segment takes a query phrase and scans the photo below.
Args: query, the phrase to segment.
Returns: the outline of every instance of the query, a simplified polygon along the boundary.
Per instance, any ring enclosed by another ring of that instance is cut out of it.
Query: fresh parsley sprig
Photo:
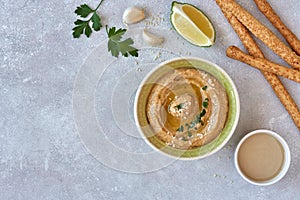
[[[89,38],[93,31],[99,31],[103,27],[100,16],[97,13],[97,11],[103,1],[101,0],[97,7],[94,9],[90,8],[87,4],[83,4],[77,7],[75,11],[79,18],[74,22],[75,26],[72,33],[74,38],[79,38],[83,34]],[[118,57],[121,52],[121,56],[127,57],[130,55],[136,57],[138,56],[138,50],[131,45],[135,42],[130,38],[124,40],[120,40],[127,30],[125,29],[116,29],[116,27],[109,28],[106,25],[106,30],[108,37],[108,50],[114,57]]]
[[[88,37],[90,37],[92,30],[90,26],[91,22],[92,23],[92,27],[94,30],[95,31],[99,31],[101,28],[102,27],[101,20],[100,16],[97,14],[97,10],[101,4],[103,0],[102,0],[95,9],[91,9],[87,4],[80,5],[80,6],[76,8],[75,13],[82,18],[86,18],[84,19],[77,19],[74,23],[76,26],[72,29],[73,31],[73,36],[74,38],[78,38],[83,34],[84,34]],[[92,16],[91,17],[87,19],[88,16]]]
[[[121,52],[121,56],[128,57],[129,53],[132,56],[137,57],[138,55],[138,50],[130,45],[134,44],[133,43],[133,40],[130,38],[123,40],[124,41],[121,40],[126,31],[126,29],[121,29],[121,28],[117,30],[116,29],[115,27],[109,28],[106,25],[106,31],[109,39],[108,44],[108,50],[110,51],[113,56],[118,57]]]

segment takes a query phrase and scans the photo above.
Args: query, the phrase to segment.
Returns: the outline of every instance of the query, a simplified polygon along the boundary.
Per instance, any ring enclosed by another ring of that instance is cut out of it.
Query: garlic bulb
[[[133,6],[134,7],[130,7],[125,10],[123,14],[123,23],[127,24],[131,24],[136,23],[144,19],[145,18],[145,14],[143,9]]]
[[[144,30],[143,33],[143,41],[148,44],[154,46],[156,46],[162,43],[164,39],[161,37],[160,37],[148,32],[149,31]]]

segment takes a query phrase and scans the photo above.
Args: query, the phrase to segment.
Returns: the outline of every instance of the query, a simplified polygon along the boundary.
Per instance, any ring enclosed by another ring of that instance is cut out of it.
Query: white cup
[[[234,157],[235,166],[238,172],[242,177],[243,179],[252,184],[261,186],[265,186],[273,184],[277,182],[284,177],[284,176],[287,172],[290,165],[291,157],[289,148],[286,142],[281,136],[274,132],[269,130],[259,129],[261,130],[256,130],[249,133],[245,136],[242,139],[239,143],[236,149]],[[273,136],[282,146],[284,153],[284,159],[280,172],[274,177],[268,180],[264,181],[256,181],[247,177],[242,171],[239,165],[238,158],[238,154],[241,146],[249,137],[260,133],[267,134]]]

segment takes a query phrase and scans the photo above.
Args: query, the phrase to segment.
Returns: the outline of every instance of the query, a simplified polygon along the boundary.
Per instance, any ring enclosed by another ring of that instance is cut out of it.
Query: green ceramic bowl
[[[138,129],[149,145],[163,154],[173,157],[186,160],[203,158],[215,153],[223,147],[229,140],[234,132],[238,122],[240,111],[240,105],[239,98],[236,87],[231,79],[224,70],[215,64],[203,59],[191,57],[180,57],[161,63],[151,71],[148,74],[141,83],[139,87],[135,98],[134,113],[135,121]],[[228,96],[229,108],[227,120],[224,127],[219,136],[209,143],[199,147],[187,150],[178,149],[167,145],[158,138],[157,138],[148,121],[146,111],[147,100],[154,83],[166,73],[173,69],[181,68],[186,67],[190,68],[193,67],[209,73],[219,80],[219,81],[224,87]]]

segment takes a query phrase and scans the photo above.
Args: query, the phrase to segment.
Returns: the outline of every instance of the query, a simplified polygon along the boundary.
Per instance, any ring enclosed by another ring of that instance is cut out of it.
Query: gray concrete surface
[[[96,33],[90,38],[73,39],[71,30],[76,17],[73,10],[83,2],[67,0],[57,1],[18,0],[14,1],[1,0],[0,54],[0,200],[63,199],[192,199],[298,199],[300,182],[299,168],[300,164],[299,132],[283,107],[259,72],[245,65],[225,57],[225,48],[232,43],[242,48],[241,43],[226,21],[214,1],[187,1],[202,9],[210,18],[215,26],[217,34],[216,44],[210,48],[200,48],[190,45],[172,31],[169,19],[171,1],[150,1],[142,0],[137,3],[133,0],[121,1],[112,1],[104,0],[99,12],[103,19],[103,23],[111,26],[124,27],[121,18],[123,12],[128,6],[137,5],[146,9],[147,17],[145,21],[127,28],[134,30],[146,27],[151,28],[164,36],[167,41],[160,48],[152,49],[142,44],[140,59],[115,59],[113,64],[108,66],[95,91],[96,103],[95,108],[101,123],[105,118],[103,111],[111,111],[110,107],[100,102],[110,101],[110,89],[120,85],[119,79],[113,82],[114,78],[119,77],[124,73],[130,77],[130,64],[134,63],[133,69],[140,73],[135,81],[138,82],[153,65],[169,58],[188,55],[205,58],[221,66],[232,78],[237,86],[241,101],[241,117],[235,133],[226,146],[215,154],[202,160],[190,161],[177,161],[157,171],[139,174],[133,174],[119,171],[106,166],[93,157],[80,139],[74,118],[73,103],[73,90],[76,77],[87,57],[99,47],[105,52],[105,30]],[[234,150],[239,140],[248,132],[260,128],[272,129],[280,134],[290,146],[292,161],[288,173],[280,182],[268,187],[253,186],[244,181],[236,172],[233,161]],[[136,140],[120,131],[116,131],[115,122],[107,120],[105,130],[110,141],[127,151],[139,153],[153,151],[141,140]],[[300,1],[295,0],[285,1],[269,0],[271,4],[288,26],[300,37],[299,19],[300,15]],[[257,9],[253,1],[239,0],[238,1],[279,36],[277,32]],[[282,78],[284,83],[296,102],[300,107],[300,85]],[[278,57],[258,41],[267,57],[278,63],[286,64]],[[99,2],[90,0],[85,2],[94,7]],[[113,58],[105,56],[106,61]]]

